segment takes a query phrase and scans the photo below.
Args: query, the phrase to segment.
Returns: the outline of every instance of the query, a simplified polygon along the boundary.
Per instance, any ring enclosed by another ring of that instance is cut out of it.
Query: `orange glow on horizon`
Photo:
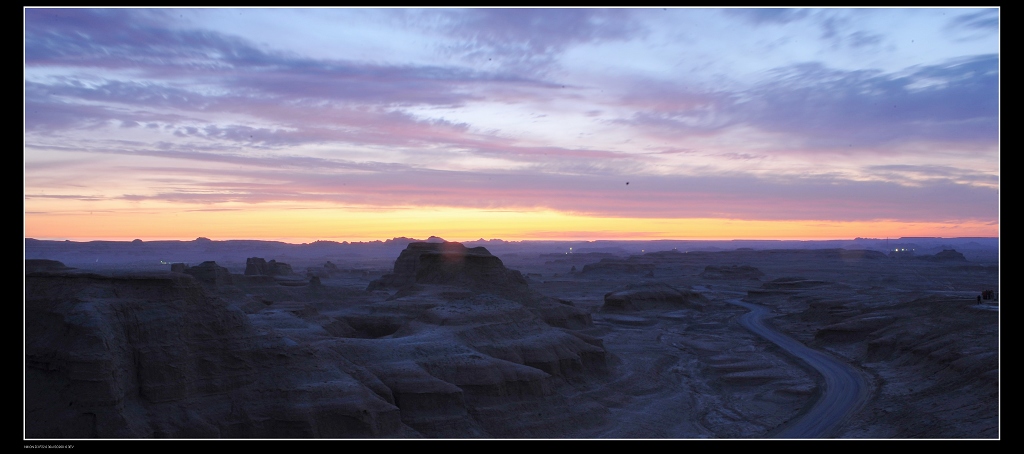
[[[403,237],[423,239],[433,235],[452,241],[471,241],[479,239],[528,240],[725,240],[740,239],[811,240],[900,237],[999,237],[999,224],[979,222],[962,222],[957,224],[887,220],[846,222],[821,220],[753,220],[690,218],[628,218],[594,217],[549,211],[491,211],[445,208],[365,209],[271,207],[258,210],[240,206],[213,211],[185,210],[175,207],[84,212],[26,212],[24,237],[37,239],[102,240],[191,240],[201,236],[216,240],[242,239],[271,240],[300,243],[318,240],[343,241],[369,241]]]

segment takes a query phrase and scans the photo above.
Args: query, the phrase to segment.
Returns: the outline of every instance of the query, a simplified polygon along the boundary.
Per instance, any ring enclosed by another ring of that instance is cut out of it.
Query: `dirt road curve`
[[[775,438],[826,438],[831,436],[839,426],[857,411],[869,399],[869,386],[863,375],[854,367],[834,359],[831,355],[809,348],[796,340],[778,332],[766,325],[765,320],[770,313],[768,308],[734,299],[730,299],[729,303],[747,308],[750,312],[740,317],[739,322],[745,327],[756,334],[778,345],[819,372],[824,380],[824,385],[819,399],[812,408],[775,434]]]

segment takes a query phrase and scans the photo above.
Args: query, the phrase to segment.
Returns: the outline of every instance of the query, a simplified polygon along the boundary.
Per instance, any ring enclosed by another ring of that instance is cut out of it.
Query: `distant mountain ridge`
[[[171,240],[149,241],[62,241],[25,238],[24,259],[58,260],[72,267],[91,265],[143,263],[147,266],[178,262],[195,264],[212,260],[230,267],[235,263],[244,268],[246,257],[277,257],[287,262],[300,262],[308,260],[338,260],[342,258],[394,258],[411,243],[441,243],[446,241],[435,235],[424,240],[402,237],[364,242],[340,242],[323,240],[298,244],[267,240],[212,240],[201,237],[191,241]],[[602,240],[586,241],[510,241],[498,239],[467,241],[461,243],[468,248],[484,246],[494,255],[507,256],[518,254],[543,254],[550,257],[599,252],[621,257],[655,252],[674,251],[679,252],[784,249],[839,249],[876,251],[884,253],[898,249],[914,250],[917,255],[934,255],[950,248],[962,253],[971,261],[998,261],[999,238],[916,238],[908,238],[799,241],[795,240],[667,240],[633,241]]]

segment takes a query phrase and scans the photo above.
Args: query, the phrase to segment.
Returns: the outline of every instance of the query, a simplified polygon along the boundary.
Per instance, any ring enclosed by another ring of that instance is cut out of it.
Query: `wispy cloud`
[[[453,40],[440,45],[441,52],[467,61],[474,64],[495,66],[517,74],[543,74],[556,65],[560,56],[571,46],[605,41],[631,39],[644,31],[642,25],[633,18],[630,10],[612,9],[487,8],[483,9],[431,11],[423,14],[441,14],[439,30]]]
[[[995,144],[998,138],[998,56],[984,55],[912,69],[905,75],[882,74],[872,71],[839,71],[812,64],[781,69],[769,80],[744,93],[746,100],[731,107],[732,113],[742,121],[762,129],[793,134],[814,142],[842,146],[844,142],[858,146],[877,146],[909,141],[935,141],[974,142],[987,145]]]
[[[257,209],[266,203],[312,204],[364,209],[429,206],[492,210],[551,210],[589,216],[851,221],[886,219],[925,221],[998,219],[999,80],[998,10],[814,9],[725,9],[718,13],[702,10],[538,8],[313,10],[264,18],[290,34],[286,39],[249,27],[211,27],[216,21],[263,17],[270,12],[253,8],[234,19],[203,9],[26,8],[25,12],[25,136],[26,208],[36,203],[96,204],[113,200],[141,206],[159,202],[197,210],[237,210],[237,203]],[[358,52],[302,51],[303,36],[316,37],[320,47],[387,41]],[[888,26],[904,22],[913,36]],[[928,37],[907,50],[908,37]],[[296,25],[287,20],[323,15]],[[371,18],[374,27],[356,27]]]
[[[630,99],[631,104],[641,106],[632,117],[619,122],[674,132],[678,136],[715,133],[731,126],[744,125],[771,132],[784,133],[805,143],[809,148],[834,147],[873,147],[911,141],[946,142],[971,142],[991,147],[998,139],[998,56],[984,55],[911,69],[905,74],[886,74],[875,71],[847,71],[830,69],[820,64],[805,64],[775,70],[762,82],[742,92],[687,93],[666,88],[662,99],[643,93]],[[693,101],[669,103],[672,98],[682,98]],[[654,100],[643,105],[646,97]],[[675,106],[674,111],[664,106]]]
[[[980,11],[957,15],[951,18],[948,26],[953,29],[960,28],[975,31],[980,31],[992,33],[998,32],[999,26],[999,11],[995,9],[986,9]]]
[[[723,10],[726,14],[741,18],[755,25],[772,24],[785,24],[806,18],[809,14],[810,10],[804,9],[782,8],[731,8]]]

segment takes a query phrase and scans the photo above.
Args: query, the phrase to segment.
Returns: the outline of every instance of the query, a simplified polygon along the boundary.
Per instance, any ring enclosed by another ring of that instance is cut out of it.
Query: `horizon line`
[[[600,238],[592,239],[504,239],[500,238],[459,240],[451,240],[436,236],[431,236],[425,239],[406,237],[395,237],[383,239],[317,239],[295,238],[240,238],[216,239],[205,237],[198,237],[190,239],[174,238],[129,239],[121,238],[77,238],[44,238],[24,237],[25,240],[80,243],[97,242],[120,242],[131,243],[136,241],[143,242],[195,242],[204,240],[214,242],[247,241],[275,242],[296,245],[305,245],[320,242],[331,242],[341,244],[353,244],[409,240],[413,242],[425,242],[434,238],[448,242],[470,243],[481,242],[514,242],[518,243],[529,242],[581,242],[585,243],[602,242],[684,242],[689,241],[712,242],[752,242],[756,241],[791,242],[866,241],[872,241],[924,239],[939,240],[970,239],[999,239],[999,236],[934,237],[929,236],[831,238],[734,238],[730,239],[716,238],[682,238],[636,239]]]

